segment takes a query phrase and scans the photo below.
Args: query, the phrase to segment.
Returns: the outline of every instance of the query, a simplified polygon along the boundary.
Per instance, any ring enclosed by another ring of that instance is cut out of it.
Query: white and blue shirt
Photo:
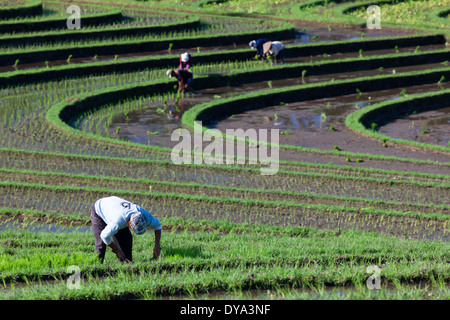
[[[112,236],[116,234],[121,229],[128,227],[128,221],[131,215],[137,212],[143,213],[146,219],[148,228],[156,230],[161,230],[161,225],[158,219],[154,217],[146,210],[137,205],[116,196],[112,196],[99,199],[95,203],[95,209],[97,214],[104,220],[107,225],[100,235],[104,243],[108,245],[112,243]]]

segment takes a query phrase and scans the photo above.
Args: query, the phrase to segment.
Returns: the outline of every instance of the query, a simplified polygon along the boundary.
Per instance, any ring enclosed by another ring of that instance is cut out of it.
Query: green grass
[[[129,296],[141,297],[174,294],[192,294],[204,292],[225,291],[248,289],[280,289],[287,286],[297,288],[309,286],[319,287],[325,285],[339,286],[350,285],[364,287],[367,276],[366,267],[373,264],[381,267],[381,280],[383,284],[407,283],[420,280],[431,286],[444,287],[450,276],[450,270],[447,263],[449,246],[448,242],[409,241],[372,234],[353,232],[319,231],[306,228],[284,228],[259,225],[239,225],[222,222],[211,223],[204,220],[163,220],[162,252],[159,260],[152,260],[148,244],[152,237],[151,233],[134,239],[134,263],[127,265],[118,263],[112,253],[108,252],[104,266],[92,261],[93,238],[91,234],[68,234],[34,233],[23,231],[7,231],[0,234],[0,251],[3,256],[10,256],[0,265],[5,285],[12,280],[26,278],[37,282],[52,276],[59,280],[16,288],[3,296],[7,299],[58,299],[117,298]],[[75,262],[79,264],[83,278],[88,281],[82,283],[80,290],[71,290],[66,287],[67,267]],[[72,247],[71,254],[66,253],[67,245]],[[33,255],[28,254],[31,247],[35,251]]]

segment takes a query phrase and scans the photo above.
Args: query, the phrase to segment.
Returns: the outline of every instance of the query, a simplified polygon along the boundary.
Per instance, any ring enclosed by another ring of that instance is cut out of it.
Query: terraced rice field
[[[5,299],[132,299],[219,298],[310,299],[449,299],[450,155],[450,65],[448,5],[440,0],[423,12],[430,24],[421,16],[404,27],[391,12],[381,30],[368,30],[364,23],[365,2],[278,1],[262,10],[259,3],[236,1],[182,1],[183,11],[172,0],[163,5],[153,1],[78,2],[82,10],[82,28],[70,30],[66,27],[68,1],[17,1],[9,0],[0,6],[0,296]],[[99,198],[112,195],[123,197],[150,211],[163,225],[160,257],[154,260],[148,246],[154,235],[134,236],[133,264],[120,264],[110,251],[101,265],[93,254],[94,239],[90,230],[90,207]],[[256,60],[247,42],[262,37],[286,43],[286,59],[283,65]],[[168,68],[177,68],[180,54],[187,51],[193,55],[194,93],[178,93],[176,82],[165,75]],[[181,142],[178,133],[193,133],[185,163],[177,164],[171,151]],[[379,267],[381,290],[368,290],[369,266]],[[82,279],[79,289],[68,287],[69,266],[79,266]],[[225,143],[214,149],[212,142],[198,141],[208,134],[215,134],[214,142],[227,142],[235,153],[225,160]],[[264,129],[279,133],[276,138],[251,135]],[[260,161],[263,149],[271,153],[270,163]],[[413,10],[426,6],[425,1],[416,1]],[[243,129],[237,138],[225,132]]]

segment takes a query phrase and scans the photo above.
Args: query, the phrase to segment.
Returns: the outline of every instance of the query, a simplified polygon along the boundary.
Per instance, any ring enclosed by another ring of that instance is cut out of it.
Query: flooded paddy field
[[[30,31],[4,34],[0,42],[0,154],[0,297],[7,299],[99,300],[104,299],[198,300],[365,299],[440,300],[449,298],[450,170],[449,125],[449,35],[445,28],[435,27],[425,30],[389,24],[378,30],[368,30],[362,22],[349,23],[344,3],[333,3],[314,21],[308,8],[284,19],[271,19],[266,16],[214,14],[186,1],[186,11],[150,10],[147,3],[90,7],[99,20],[113,22],[89,26],[81,40],[56,22],[47,30],[41,19],[51,16],[57,20],[65,17],[58,8],[50,9],[44,0],[44,15],[21,16],[10,10],[8,23],[29,19]],[[154,241],[153,231],[133,238],[133,262],[124,264],[108,249],[103,264],[95,254],[90,215],[90,207],[99,198],[115,195],[142,206],[162,222],[161,255],[156,259],[148,245]],[[247,43],[259,37],[282,40],[287,49],[284,65],[257,59]],[[188,51],[193,55],[194,92],[179,92],[176,79],[167,77],[167,68],[178,68],[180,54]],[[228,129],[246,140],[231,140],[232,159],[225,157],[227,136],[204,139],[211,132],[226,133]],[[174,150],[183,134],[190,137],[185,161],[180,163]],[[361,130],[349,125],[348,119],[357,112],[367,112]],[[159,28],[170,23],[175,31],[142,34],[142,28]],[[381,288],[373,290],[367,280],[378,269]],[[81,282],[75,289],[71,284],[74,265],[78,268]],[[379,109],[378,119],[366,110],[394,105],[405,109]],[[447,23],[425,6],[423,10],[435,22]],[[271,167],[260,156],[269,149]],[[154,41],[164,45],[149,47],[137,45]],[[260,132],[278,132],[277,136],[263,137]],[[8,0],[8,5],[22,6],[25,2]],[[201,133],[195,131],[197,120],[202,121]],[[434,0],[437,10],[443,10],[440,0]],[[258,132],[256,144],[249,134]]]

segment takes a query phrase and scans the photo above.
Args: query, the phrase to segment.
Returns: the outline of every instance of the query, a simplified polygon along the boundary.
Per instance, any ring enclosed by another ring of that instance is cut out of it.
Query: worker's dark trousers
[[[96,213],[94,205],[93,207],[92,205],[90,214],[91,218],[91,225],[95,240],[95,247],[94,252],[98,255],[101,262],[103,263],[107,246],[103,241],[100,236],[101,233],[106,226],[106,224],[102,218]],[[113,237],[114,242],[123,252],[126,258],[130,261],[132,261],[132,242],[133,238],[129,228],[123,228],[118,231]]]

